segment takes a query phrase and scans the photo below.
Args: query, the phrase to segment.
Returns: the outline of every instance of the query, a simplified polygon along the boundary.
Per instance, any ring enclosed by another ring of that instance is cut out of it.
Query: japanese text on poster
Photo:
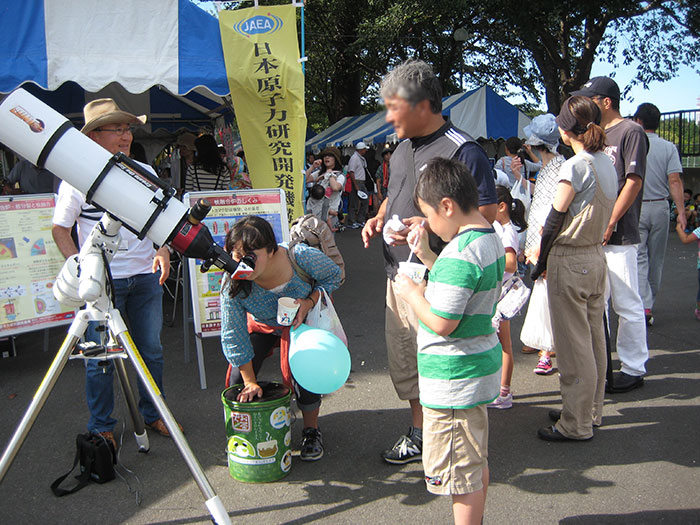
[[[53,212],[55,204],[54,195],[43,194],[39,195],[0,198],[0,335],[5,336],[67,323],[75,317],[75,311],[61,305],[54,297],[52,291],[55,279],[64,263],[64,258],[55,244],[51,233]]]
[[[205,198],[213,207],[203,222],[210,230],[215,242],[223,247],[227,233],[239,219],[248,215],[256,215],[268,221],[271,225],[278,243],[289,241],[289,229],[285,203],[285,193],[277,188],[267,190],[245,190],[214,192],[195,192],[186,194],[184,201],[192,206],[200,199]],[[213,266],[205,273],[200,272],[202,260],[189,259],[190,286],[192,299],[195,332],[204,336],[217,336],[220,332],[220,308],[219,295],[223,271]]]

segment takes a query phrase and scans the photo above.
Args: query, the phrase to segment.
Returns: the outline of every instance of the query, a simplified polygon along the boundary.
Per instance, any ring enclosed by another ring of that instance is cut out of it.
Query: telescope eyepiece
[[[195,225],[200,223],[207,215],[211,209],[211,205],[206,199],[202,198],[197,201],[190,211],[189,217],[188,219],[190,223]]]

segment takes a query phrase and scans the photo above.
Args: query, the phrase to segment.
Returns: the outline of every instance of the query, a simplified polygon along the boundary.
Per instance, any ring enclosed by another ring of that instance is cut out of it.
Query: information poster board
[[[183,200],[191,207],[201,198],[207,199],[212,207],[206,218],[202,222],[209,228],[215,241],[223,247],[227,233],[236,221],[248,215],[256,215],[268,221],[272,226],[278,242],[289,242],[289,225],[284,191],[279,189],[245,190],[201,192],[186,193]],[[195,330],[197,334],[203,337],[216,336],[220,335],[220,308],[219,295],[223,271],[213,265],[208,272],[201,273],[201,259],[189,259],[188,264]]]
[[[68,323],[74,319],[75,311],[58,303],[52,292],[54,282],[64,263],[64,258],[53,240],[51,232],[55,198],[54,194],[39,194],[23,196],[0,197],[0,336],[6,336]]]

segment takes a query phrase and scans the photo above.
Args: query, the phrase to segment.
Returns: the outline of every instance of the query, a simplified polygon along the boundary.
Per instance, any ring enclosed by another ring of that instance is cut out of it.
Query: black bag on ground
[[[115,478],[116,453],[111,442],[97,434],[87,433],[78,435],[76,439],[76,455],[72,466],[69,472],[55,480],[51,485],[51,489],[55,496],[59,497],[74,493],[81,489],[91,481],[103,484]],[[78,484],[70,489],[62,489],[58,486],[72,473],[78,463],[80,464],[80,474],[76,477]]]

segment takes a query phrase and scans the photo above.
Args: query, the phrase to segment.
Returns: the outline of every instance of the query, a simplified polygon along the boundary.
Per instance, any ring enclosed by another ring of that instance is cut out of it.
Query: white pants
[[[646,373],[645,364],[648,359],[648,349],[646,341],[646,325],[643,305],[638,288],[637,251],[635,245],[605,245],[604,249],[608,270],[608,285],[606,289],[606,303],[608,298],[612,297],[612,305],[619,318],[616,347],[621,364],[621,371],[632,376],[640,376]]]

